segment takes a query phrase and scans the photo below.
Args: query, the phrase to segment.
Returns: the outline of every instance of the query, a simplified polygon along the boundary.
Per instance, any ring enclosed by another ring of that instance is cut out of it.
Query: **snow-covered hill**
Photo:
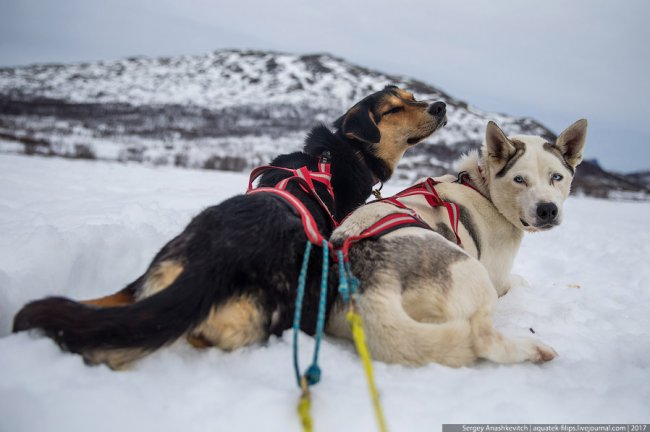
[[[39,65],[15,68],[0,68],[0,152],[54,155],[76,158],[130,161],[241,171],[267,162],[275,155],[300,148],[306,132],[319,122],[331,123],[356,101],[388,84],[398,84],[412,91],[422,100],[442,100],[447,103],[449,121],[446,128],[408,152],[395,177],[407,181],[427,175],[437,175],[449,169],[451,163],[463,153],[480,144],[488,119],[496,120],[508,133],[537,134],[553,139],[554,133],[532,119],[481,111],[428,84],[402,76],[394,76],[360,67],[328,54],[296,55],[263,51],[224,50],[202,55],[167,58],[133,58],[107,62],[61,65]],[[614,190],[647,191],[647,187],[631,182],[614,182]],[[576,186],[588,194],[593,192],[580,183]]]
[[[105,367],[87,367],[79,357],[61,352],[50,340],[30,334],[9,334],[13,314],[27,301],[50,294],[86,298],[113,292],[142,273],[154,253],[201,209],[242,191],[248,181],[243,174],[49,158],[0,155],[0,402],[0,432],[230,431],[300,431],[295,406],[299,392],[293,382],[290,335],[228,354],[215,349],[198,351],[181,342],[146,359],[127,372],[112,372]],[[514,270],[529,280],[530,286],[518,286],[498,301],[495,324],[506,333],[538,337],[559,351],[560,356],[549,364],[499,366],[487,362],[457,370],[437,365],[414,368],[375,363],[376,375],[390,431],[438,431],[442,423],[490,422],[495,423],[648,423],[650,360],[649,316],[650,254],[650,204],[569,198],[563,225],[549,232],[526,236]],[[350,343],[328,338],[321,347],[322,382],[313,389],[313,413],[316,431],[376,431],[361,365]],[[300,340],[303,365],[311,351],[312,339],[303,335]],[[388,194],[397,190],[387,185]]]

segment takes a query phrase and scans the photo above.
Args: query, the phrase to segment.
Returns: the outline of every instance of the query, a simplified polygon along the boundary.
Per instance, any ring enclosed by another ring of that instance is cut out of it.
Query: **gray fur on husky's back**
[[[439,286],[445,291],[449,289],[452,277],[449,267],[454,263],[468,258],[467,254],[451,244],[444,237],[432,232],[430,236],[424,237],[416,237],[402,236],[381,238],[375,241],[364,242],[350,250],[351,270],[360,280],[367,281],[359,287],[362,292],[368,287],[372,287],[378,274],[382,272],[395,272],[398,276],[402,290],[408,290],[410,286],[418,284],[425,280]]]

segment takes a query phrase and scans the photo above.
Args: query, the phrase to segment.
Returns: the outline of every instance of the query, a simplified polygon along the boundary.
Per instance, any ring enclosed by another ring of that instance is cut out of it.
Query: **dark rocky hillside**
[[[427,175],[437,175],[451,170],[452,162],[465,152],[480,145],[487,120],[495,120],[507,133],[538,134],[554,140],[554,132],[532,119],[481,111],[428,84],[402,76],[390,75],[360,67],[326,54],[300,56],[273,52],[224,50],[203,55],[168,58],[133,58],[109,62],[63,65],[42,65],[0,69],[0,152],[50,155],[73,158],[114,160],[240,171],[268,162],[275,154],[299,148],[307,130],[316,124],[331,122],[356,100],[391,83],[407,87],[423,100],[444,100],[448,106],[448,126],[432,138],[408,151],[395,177],[405,182]],[[643,198],[649,194],[649,174],[621,175],[606,172],[593,161],[584,163],[579,169],[574,189],[577,193],[601,197]]]

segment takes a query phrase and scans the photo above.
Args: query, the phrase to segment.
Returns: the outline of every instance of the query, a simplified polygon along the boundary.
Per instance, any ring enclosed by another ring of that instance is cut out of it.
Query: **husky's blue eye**
[[[518,175],[513,178],[514,182],[521,184],[525,184],[525,179],[520,175]]]
[[[564,177],[560,174],[558,173],[556,173],[552,175],[552,180],[555,181],[561,181]]]

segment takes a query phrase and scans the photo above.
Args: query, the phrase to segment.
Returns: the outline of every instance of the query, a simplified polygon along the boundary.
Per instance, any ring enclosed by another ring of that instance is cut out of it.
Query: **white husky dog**
[[[432,229],[413,227],[400,228],[378,238],[362,240],[351,246],[349,253],[352,273],[361,281],[358,306],[364,318],[369,348],[374,358],[382,361],[413,365],[435,362],[456,367],[469,364],[479,358],[501,363],[550,361],[557,355],[552,348],[534,339],[505,337],[493,327],[491,313],[498,296],[506,294],[514,281],[510,271],[524,233],[548,230],[562,222],[562,204],[568,196],[575,169],[581,161],[588,122],[584,119],[576,122],[562,132],[554,144],[536,136],[506,136],[494,122],[488,122],[485,142],[480,152],[471,152],[459,161],[457,169],[465,174],[466,184],[446,182],[434,186],[441,200],[457,203],[460,214],[457,234],[460,239],[459,248],[446,208],[430,206],[422,195],[399,198],[400,202],[416,212]],[[346,238],[358,235],[386,215],[409,211],[378,200],[354,211],[331,236],[334,246],[340,246]],[[340,300],[333,306],[326,330],[334,336],[352,338],[345,317],[345,307]]]

